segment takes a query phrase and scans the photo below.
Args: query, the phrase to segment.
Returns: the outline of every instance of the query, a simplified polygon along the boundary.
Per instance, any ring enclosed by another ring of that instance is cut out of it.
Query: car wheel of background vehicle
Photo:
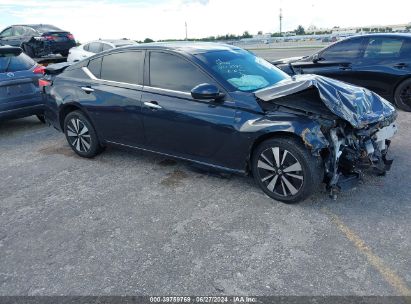
[[[22,48],[25,54],[32,58],[36,57],[35,56],[35,55],[34,51],[32,47],[26,44],[24,44],[23,43]]]
[[[67,57],[69,54],[69,52],[67,51],[62,52],[60,53],[63,57]]]
[[[67,140],[72,149],[79,155],[83,157],[91,158],[95,156],[101,152],[102,148],[100,144],[95,130],[91,123],[82,112],[78,111],[74,111],[69,113],[65,118],[64,123],[64,131]]]
[[[36,116],[41,123],[45,123],[45,116],[43,115],[36,115]]]
[[[394,97],[396,106],[404,111],[411,112],[411,79],[407,79],[401,83],[400,84],[395,91]]]
[[[301,142],[293,138],[285,138],[276,138],[265,141],[258,146],[255,150],[252,157],[252,172],[256,182],[268,196],[276,200],[286,203],[296,203],[305,199],[318,189],[323,179],[324,174],[322,161],[320,157],[314,157]]]

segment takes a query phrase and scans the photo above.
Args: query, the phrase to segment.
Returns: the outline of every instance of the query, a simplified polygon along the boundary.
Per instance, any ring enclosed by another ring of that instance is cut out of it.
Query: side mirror
[[[207,100],[215,100],[220,99],[224,97],[224,93],[220,93],[218,87],[212,84],[209,84],[206,83],[198,85],[191,90],[191,94],[194,99]]]

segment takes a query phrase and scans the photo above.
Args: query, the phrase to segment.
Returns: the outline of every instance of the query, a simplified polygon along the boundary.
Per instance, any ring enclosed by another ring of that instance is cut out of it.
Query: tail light
[[[51,41],[55,40],[57,37],[49,35],[45,35],[44,37],[43,35],[44,39]]]
[[[34,74],[43,74],[44,76],[45,71],[45,67],[43,66],[39,66],[41,65],[37,66],[36,66],[33,71]]]
[[[74,35],[70,33],[71,34],[67,34],[67,38],[70,40],[74,40]]]
[[[51,86],[52,83],[50,83],[52,82],[44,79],[39,79],[39,87],[42,92],[44,92],[44,88],[48,86]]]

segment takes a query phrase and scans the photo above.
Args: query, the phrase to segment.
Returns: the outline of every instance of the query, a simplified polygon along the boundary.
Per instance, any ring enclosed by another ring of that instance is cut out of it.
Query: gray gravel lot
[[[62,134],[37,122],[34,117],[0,123],[0,295],[211,295],[226,294],[273,295],[411,295],[411,201],[410,197],[411,171],[411,114],[399,112],[400,130],[392,145],[391,156],[395,158],[392,170],[386,177],[367,176],[365,184],[341,195],[333,202],[322,189],[309,200],[297,205],[286,205],[269,199],[254,184],[251,178],[235,176],[227,177],[201,172],[184,162],[168,160],[162,157],[135,151],[110,148],[93,160],[79,158],[69,147]]]

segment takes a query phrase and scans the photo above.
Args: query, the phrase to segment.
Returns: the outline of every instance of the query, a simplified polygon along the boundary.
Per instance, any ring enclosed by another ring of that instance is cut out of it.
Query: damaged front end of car
[[[388,159],[387,155],[391,140],[397,131],[397,127],[395,121],[397,114],[393,106],[387,101],[369,90],[317,75],[298,75],[280,82],[271,87],[260,90],[255,93],[263,109],[268,112],[275,110],[286,111],[309,118],[316,122],[317,127],[304,129],[300,135],[307,148],[315,155],[322,158],[324,166],[324,181],[334,198],[339,191],[351,188],[362,178],[363,170],[371,168],[377,175],[384,175],[390,168],[393,161]],[[313,142],[321,142],[313,146]]]

